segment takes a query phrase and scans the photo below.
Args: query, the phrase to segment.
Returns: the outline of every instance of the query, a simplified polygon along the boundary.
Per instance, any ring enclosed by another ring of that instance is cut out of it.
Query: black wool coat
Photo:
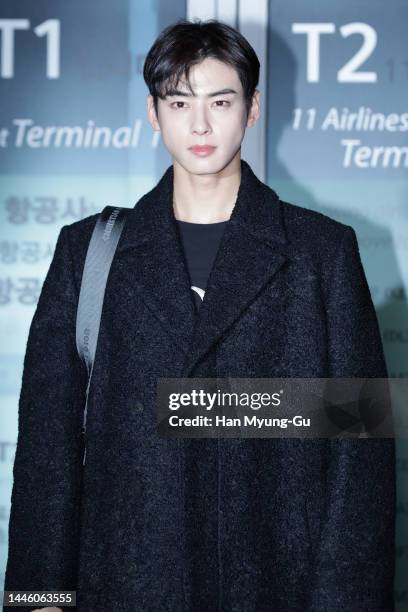
[[[97,214],[62,227],[29,331],[19,406],[19,430],[15,460],[5,589],[10,590],[76,590],[79,612],[307,612],[393,612],[395,489],[395,444],[393,439],[166,439],[158,436],[156,426],[156,384],[159,377],[387,377],[378,324],[353,229],[326,216],[280,200],[275,192],[256,177],[248,163],[241,159],[241,181],[236,203],[219,247],[200,310],[196,317],[186,264],[172,206],[173,166],[169,167],[155,187],[140,199],[130,214],[115,255],[108,280],[88,406],[88,447],[80,497],[80,438],[87,372],[75,349],[76,310],[85,255]]]

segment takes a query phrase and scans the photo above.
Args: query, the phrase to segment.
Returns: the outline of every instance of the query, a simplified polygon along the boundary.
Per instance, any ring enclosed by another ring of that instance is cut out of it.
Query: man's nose
[[[194,112],[193,117],[192,124],[191,128],[193,133],[200,134],[204,134],[211,133],[211,126],[205,109],[198,109]]]

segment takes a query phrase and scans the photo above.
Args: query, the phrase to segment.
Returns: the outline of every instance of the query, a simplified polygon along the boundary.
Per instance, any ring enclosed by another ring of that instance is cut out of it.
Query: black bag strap
[[[85,364],[88,372],[88,379],[82,429],[83,439],[83,466],[85,462],[86,450],[85,443],[86,423],[89,388],[93,370],[105,292],[108,277],[111,265],[127,216],[131,209],[122,207],[106,206],[100,214],[95,225],[88,247],[85,261],[80,290],[76,321],[76,343],[78,354]]]

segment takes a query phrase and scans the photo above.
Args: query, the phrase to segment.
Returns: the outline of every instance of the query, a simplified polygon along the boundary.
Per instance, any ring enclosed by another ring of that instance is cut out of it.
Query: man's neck
[[[188,172],[177,162],[173,163],[174,171],[173,210],[175,219],[192,223],[214,223],[228,220],[234,207],[241,179],[241,165],[239,157],[235,157],[221,172],[214,174],[192,174]]]

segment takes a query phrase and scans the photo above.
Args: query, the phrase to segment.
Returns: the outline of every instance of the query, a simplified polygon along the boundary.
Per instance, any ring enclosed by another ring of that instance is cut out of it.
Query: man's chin
[[[187,173],[197,175],[215,174],[222,171],[225,164],[220,163],[220,161],[214,159],[214,154],[210,156],[201,158],[191,153],[191,157],[187,160],[180,160],[173,158],[173,165],[176,160],[178,165],[182,167]]]
[[[187,159],[180,160],[173,157],[173,164],[181,166],[186,173],[199,176],[220,174],[225,175],[233,173],[234,162],[233,161],[235,157],[221,159],[220,154],[217,159],[213,156],[206,158],[196,159]],[[192,155],[193,158],[196,156]]]

